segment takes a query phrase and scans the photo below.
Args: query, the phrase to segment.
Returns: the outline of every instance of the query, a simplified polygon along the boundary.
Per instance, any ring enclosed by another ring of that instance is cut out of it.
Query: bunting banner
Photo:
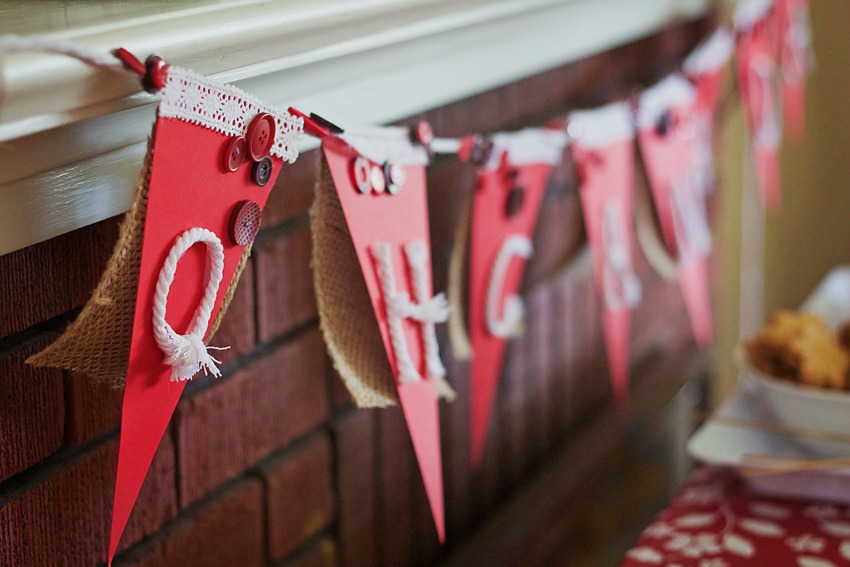
[[[360,406],[401,405],[416,455],[439,538],[444,541],[445,529],[438,397],[454,395],[445,381],[446,371],[440,359],[434,325],[448,320],[448,305],[443,294],[433,295],[425,170],[429,157],[425,144],[411,141],[407,128],[374,128],[343,131],[315,117],[307,119],[308,131],[321,137],[325,162],[312,213],[314,236],[313,264],[322,330],[335,367]],[[423,142],[431,131],[425,124],[420,129]]]
[[[778,0],[776,5],[779,29],[780,57],[782,72],[782,91],[783,112],[785,131],[793,138],[799,140],[803,138],[805,133],[805,82],[814,61],[812,52],[809,8],[807,0]]]
[[[704,194],[695,166],[697,99],[695,89],[682,75],[674,74],[640,94],[637,112],[638,139],[664,240],[669,250],[678,255],[678,275],[691,325],[698,345],[707,346],[713,339],[708,280],[708,259],[711,249],[711,237],[708,225]]]
[[[587,235],[592,254],[594,279],[603,307],[603,328],[613,389],[618,405],[625,407],[628,397],[628,365],[631,309],[641,300],[642,288],[632,266],[633,231],[632,217],[634,170],[634,133],[631,110],[628,104],[619,102],[592,110],[571,112],[568,118],[567,127],[578,178],[579,192]]]
[[[778,97],[778,72],[776,25],[776,13],[770,1],[762,0],[744,0],[735,12],[735,24],[737,32],[737,69],[739,88],[750,136],[750,142],[763,206],[770,211],[776,211],[780,204],[779,154],[781,141],[780,108]]]
[[[490,159],[478,171],[472,202],[469,280],[469,332],[472,354],[470,377],[471,417],[471,464],[477,468],[482,462],[488,424],[495,399],[506,341],[521,332],[524,308],[518,293],[526,261],[533,252],[531,239],[552,167],[560,163],[568,137],[563,130],[527,129],[513,133],[497,133],[490,138],[491,148]]]

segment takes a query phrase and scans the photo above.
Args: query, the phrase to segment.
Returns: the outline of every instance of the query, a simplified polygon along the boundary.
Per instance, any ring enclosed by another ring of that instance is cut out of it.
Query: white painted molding
[[[121,45],[142,57],[155,52],[167,60],[244,89],[272,105],[318,113],[344,126],[383,124],[523,78],[650,34],[674,20],[696,18],[706,10],[707,0],[373,0],[283,0],[180,3],[178,8],[164,2],[156,15],[141,15],[141,8],[117,1],[99,3],[127,11],[125,16],[79,17],[32,18],[34,3],[19,1],[3,7],[1,32],[38,33],[75,42],[103,53]],[[153,97],[139,91],[135,79],[92,69],[62,56],[23,54],[0,58],[0,255],[127,211],[154,115]],[[44,33],[50,21],[71,21],[71,25]],[[74,4],[48,3],[44,10],[71,9]],[[315,140],[306,139],[301,151],[315,147]]]

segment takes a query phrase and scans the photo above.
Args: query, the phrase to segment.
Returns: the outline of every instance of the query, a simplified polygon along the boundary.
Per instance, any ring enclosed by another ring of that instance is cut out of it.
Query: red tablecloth
[[[742,482],[728,471],[708,467],[695,472],[672,502],[643,533],[636,544],[626,555],[620,567],[644,567],[650,565],[690,567],[776,566],[827,567],[850,565],[850,507],[819,502],[807,502],[770,498],[748,492]]]

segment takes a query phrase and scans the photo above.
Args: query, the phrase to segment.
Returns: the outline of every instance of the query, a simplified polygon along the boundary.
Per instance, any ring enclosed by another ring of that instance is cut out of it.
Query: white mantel
[[[230,82],[274,105],[316,112],[345,126],[386,123],[523,78],[652,33],[672,21],[697,17],[705,12],[708,0],[290,0],[162,3],[156,2],[34,2],[8,0],[0,5],[0,33],[40,33],[104,52],[123,46],[143,58],[151,53],[224,82]],[[140,92],[135,78],[93,69],[64,57],[39,54],[0,57],[0,255],[127,211],[154,116],[153,96]],[[303,150],[316,143],[305,137]]]

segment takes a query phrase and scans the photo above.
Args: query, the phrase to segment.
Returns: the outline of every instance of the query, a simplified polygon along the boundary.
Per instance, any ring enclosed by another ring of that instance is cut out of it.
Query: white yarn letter
[[[446,373],[439,356],[439,351],[435,330],[435,323],[446,322],[450,310],[443,293],[430,297],[427,292],[428,285],[427,250],[423,241],[416,240],[406,244],[404,248],[407,266],[411,275],[412,285],[416,298],[416,303],[411,302],[409,293],[397,290],[396,279],[392,259],[391,245],[386,242],[379,242],[372,245],[370,251],[374,261],[385,305],[390,339],[399,375],[399,380],[403,383],[415,382],[422,379],[411,358],[403,326],[403,319],[412,319],[420,324],[426,365],[427,379],[438,379],[444,377]]]
[[[524,235],[514,234],[505,239],[494,262],[488,287],[485,312],[488,331],[495,337],[506,338],[512,335],[523,318],[524,310],[521,299],[516,295],[511,295],[505,298],[501,319],[498,311],[500,298],[511,259],[514,255],[525,260],[531,256],[533,249],[530,239]]]
[[[220,362],[209,354],[207,349],[223,350],[227,348],[207,347],[203,343],[218,290],[223,277],[224,255],[222,243],[215,233],[203,228],[193,228],[184,232],[176,241],[165,260],[156,285],[153,307],[153,328],[155,340],[165,355],[165,363],[173,367],[171,381],[184,381],[190,379],[203,368],[205,374],[222,375],[217,366]],[[209,273],[203,298],[196,311],[189,331],[184,335],[177,334],[166,320],[167,302],[168,296],[178,263],[186,251],[197,242],[205,243],[209,259]]]

